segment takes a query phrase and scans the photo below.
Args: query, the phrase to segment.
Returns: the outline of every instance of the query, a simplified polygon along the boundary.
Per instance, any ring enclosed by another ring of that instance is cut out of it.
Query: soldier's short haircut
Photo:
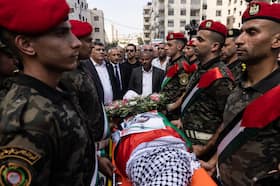
[[[220,43],[220,48],[219,46],[220,50],[224,45],[225,41],[225,37],[224,37],[220,34],[215,32],[211,32],[211,35],[210,33],[209,38],[211,41]]]

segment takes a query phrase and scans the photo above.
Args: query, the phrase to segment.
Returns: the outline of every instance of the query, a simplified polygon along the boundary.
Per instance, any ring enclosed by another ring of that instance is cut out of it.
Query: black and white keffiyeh
[[[146,149],[129,160],[127,164],[127,168],[126,171],[129,178],[135,186],[189,186],[194,170],[200,167],[200,164],[193,153],[189,153],[183,148],[176,145],[163,145]]]

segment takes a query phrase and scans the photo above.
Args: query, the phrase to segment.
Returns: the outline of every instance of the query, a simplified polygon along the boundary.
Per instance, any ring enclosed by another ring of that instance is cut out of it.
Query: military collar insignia
[[[205,27],[207,28],[211,28],[212,24],[212,23],[213,22],[210,21],[206,22]]]
[[[249,13],[250,16],[256,15],[260,10],[260,5],[256,4],[254,4],[250,6]]]

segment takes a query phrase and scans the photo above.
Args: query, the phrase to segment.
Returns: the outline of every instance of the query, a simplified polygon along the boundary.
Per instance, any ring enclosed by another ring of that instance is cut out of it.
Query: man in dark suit
[[[113,68],[111,64],[106,62],[104,59],[105,55],[105,48],[103,43],[98,42],[94,42],[91,54],[91,59],[86,62],[87,66],[88,67],[92,77],[96,83],[97,90],[100,98],[103,103],[107,104],[115,100],[120,98],[119,92],[120,94],[120,92],[117,86]]]
[[[152,93],[161,91],[160,90],[161,84],[165,75],[164,71],[156,67],[152,67],[151,63],[153,58],[152,54],[150,52],[144,51],[140,53],[140,61],[142,65],[142,66],[133,69],[131,75],[131,77],[129,83],[129,90],[132,90],[139,94],[139,95],[146,96]]]
[[[121,51],[116,47],[109,49],[108,54],[108,58],[111,65],[113,69],[115,78],[116,80],[116,85],[120,91],[121,92],[117,95],[121,98],[122,98],[125,92],[124,85],[125,81],[124,80],[124,71],[123,67],[120,63],[121,59]]]

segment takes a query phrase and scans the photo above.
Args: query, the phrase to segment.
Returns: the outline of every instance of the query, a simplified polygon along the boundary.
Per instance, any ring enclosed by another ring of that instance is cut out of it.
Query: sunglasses
[[[144,51],[148,51],[152,52],[154,50],[152,49],[144,49]]]
[[[136,52],[133,50],[128,50],[130,49],[126,50],[126,52]]]

